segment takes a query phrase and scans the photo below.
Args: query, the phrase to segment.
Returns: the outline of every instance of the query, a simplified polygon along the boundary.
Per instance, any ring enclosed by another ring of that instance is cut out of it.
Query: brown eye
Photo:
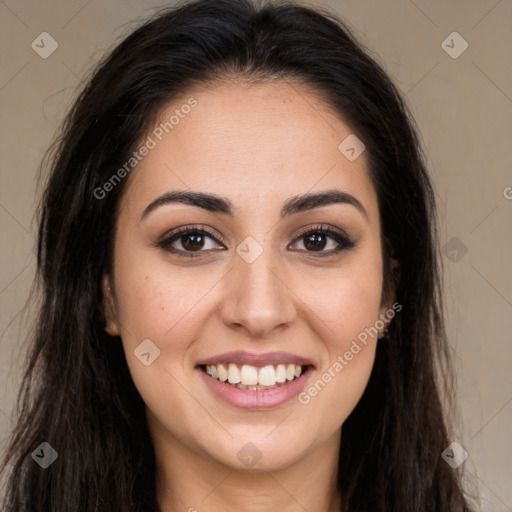
[[[301,235],[297,240],[303,240],[302,244],[306,248],[306,252],[314,252],[321,253],[322,256],[341,252],[343,250],[352,248],[356,246],[356,243],[344,234],[334,230],[322,226],[310,229]],[[325,250],[327,246],[330,250]]]
[[[201,234],[192,233],[190,234],[181,235],[178,239],[183,247],[187,250],[193,250],[202,249],[205,244],[205,237]]]
[[[204,228],[195,228],[185,227],[168,234],[155,245],[169,252],[184,256],[195,257],[195,253],[206,252],[215,248],[215,244],[208,244],[208,240],[217,241],[216,237],[211,232]]]
[[[315,251],[322,250],[326,247],[329,237],[323,233],[312,233],[304,237],[304,246],[308,249]]]

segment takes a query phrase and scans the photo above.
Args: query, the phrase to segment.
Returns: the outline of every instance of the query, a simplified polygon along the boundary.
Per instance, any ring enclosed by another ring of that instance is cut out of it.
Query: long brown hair
[[[8,486],[1,508],[4,512],[153,512],[159,510],[155,495],[155,457],[147,428],[143,402],[130,376],[120,338],[110,338],[104,331],[101,279],[111,266],[116,207],[123,189],[122,182],[101,199],[95,192],[124,164],[143,138],[160,108],[193,85],[212,82],[229,74],[243,75],[247,80],[292,78],[314,89],[345,120],[366,146],[370,175],[378,196],[385,261],[386,293],[392,288],[402,309],[390,325],[388,338],[378,343],[374,368],[361,400],[343,425],[338,479],[345,512],[472,512],[460,484],[462,468],[453,470],[440,455],[451,442],[448,414],[454,407],[454,377],[444,325],[433,191],[424,163],[417,132],[407,108],[389,77],[355,38],[343,22],[330,13],[291,3],[257,5],[249,0],[200,0],[165,9],[135,30],[99,63],[75,102],[48,157],[50,171],[39,213],[37,280],[42,299],[21,390],[15,428],[2,465]],[[30,455],[44,441],[59,453],[57,461],[43,470]],[[401,262],[400,281],[394,281],[389,263],[392,256]]]

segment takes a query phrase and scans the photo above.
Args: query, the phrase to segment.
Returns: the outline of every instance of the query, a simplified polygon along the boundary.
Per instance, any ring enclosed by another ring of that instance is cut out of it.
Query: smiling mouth
[[[273,389],[287,384],[299,378],[307,369],[311,365],[302,365],[290,363],[286,364],[269,365],[260,367],[249,365],[239,365],[231,363],[222,364],[200,365],[199,368],[214,379],[239,389],[253,391]]]

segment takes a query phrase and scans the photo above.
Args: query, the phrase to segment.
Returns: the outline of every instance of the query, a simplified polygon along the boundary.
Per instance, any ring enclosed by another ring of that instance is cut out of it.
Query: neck
[[[157,494],[161,512],[227,512],[244,510],[244,512],[266,512],[271,509],[287,512],[341,512],[341,498],[337,486],[337,477],[339,450],[341,434],[341,428],[330,438],[299,460],[282,469],[273,471],[243,470],[233,469],[206,456],[197,454],[173,439],[160,439],[154,443],[157,468]],[[158,436],[158,432],[153,432],[153,436]]]

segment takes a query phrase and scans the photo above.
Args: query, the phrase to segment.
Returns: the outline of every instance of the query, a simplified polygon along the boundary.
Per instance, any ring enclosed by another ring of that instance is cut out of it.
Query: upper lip
[[[257,354],[245,351],[232,351],[205,359],[198,362],[196,366],[230,363],[240,365],[247,364],[253,366],[262,366],[284,364],[313,365],[313,363],[309,359],[287,352],[270,352],[261,354]]]

